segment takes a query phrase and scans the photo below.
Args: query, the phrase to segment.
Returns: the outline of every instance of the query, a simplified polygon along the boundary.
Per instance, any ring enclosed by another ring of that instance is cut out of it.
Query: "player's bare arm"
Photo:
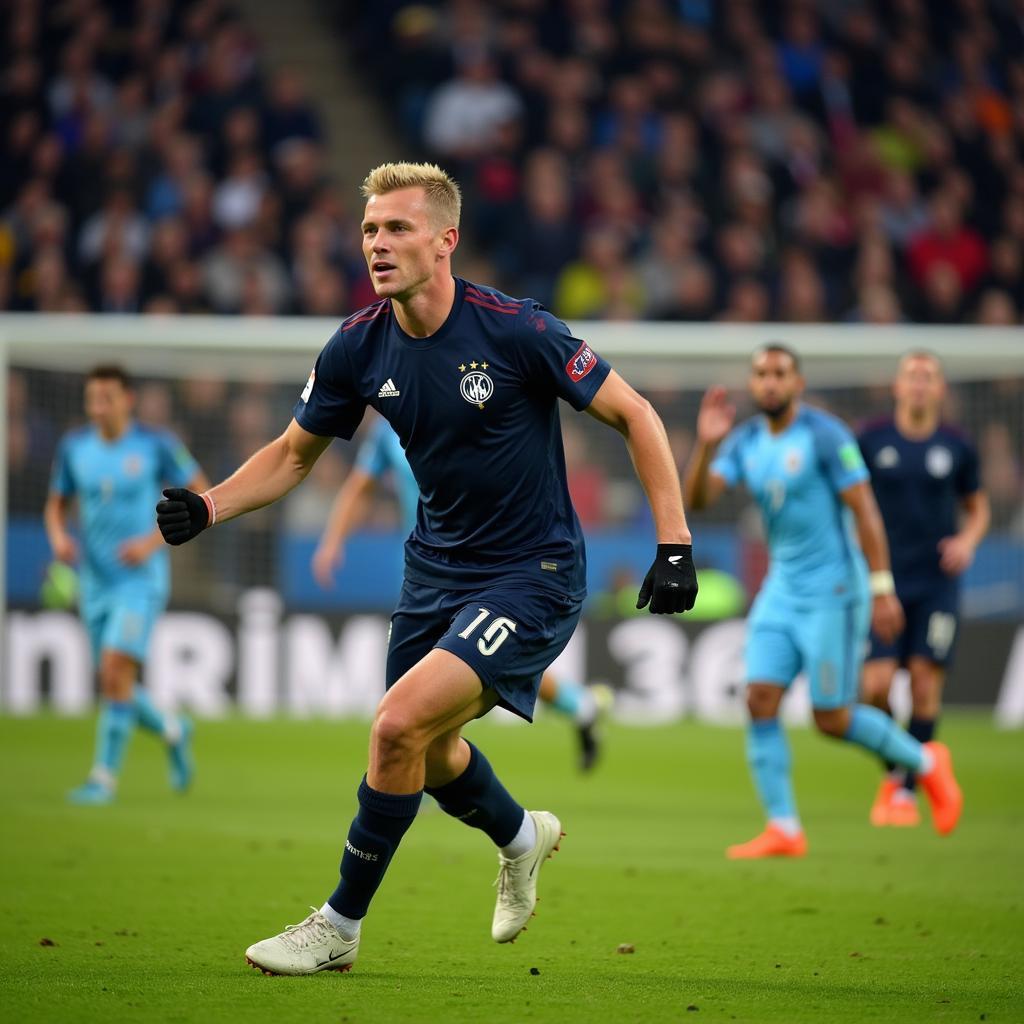
[[[952,576],[960,575],[973,564],[975,550],[989,529],[991,515],[990,503],[986,492],[979,490],[964,497],[961,501],[963,520],[960,531],[954,535],[944,538],[939,542],[940,564],[943,571]]]
[[[225,481],[200,495],[182,487],[164,490],[165,499],[157,505],[157,525],[168,544],[177,545],[191,539],[208,526],[232,519],[270,504],[287,494],[306,477],[332,439],[307,432],[293,419],[283,433],[252,456]]]
[[[47,536],[55,558],[70,565],[78,559],[78,547],[74,537],[68,532],[68,521],[72,499],[62,494],[50,493],[44,507],[44,523]]]
[[[633,389],[616,371],[612,370],[587,409],[592,416],[617,430],[624,438],[639,479],[648,497],[655,523],[658,543],[691,544],[691,535],[686,522],[677,470],[663,423],[650,402]]]
[[[904,628],[904,613],[896,594],[884,524],[869,482],[863,481],[846,488],[840,495],[843,501],[852,511],[855,519],[860,543],[870,571],[872,602],[871,624],[877,635],[886,642],[891,642]]]
[[[734,425],[737,410],[729,399],[726,389],[715,386],[706,392],[702,400],[697,422],[697,440],[686,469],[683,491],[686,506],[696,510],[701,510],[714,504],[727,489],[727,482],[719,475],[710,471],[717,449]]]
[[[312,559],[312,568],[315,579],[323,587],[331,587],[333,571],[339,567],[344,544],[354,527],[364,520],[370,497],[376,486],[374,476],[358,466],[351,471],[340,489],[331,509],[327,523]]]
[[[692,609],[697,593],[697,582],[692,563],[691,535],[686,522],[678,475],[668,438],[661,420],[651,404],[613,370],[598,390],[587,410],[595,418],[620,432],[624,438],[639,479],[648,498],[655,524],[658,547],[656,559],[645,577],[637,602],[637,608],[642,608],[650,602],[650,611],[655,614],[680,612]]]

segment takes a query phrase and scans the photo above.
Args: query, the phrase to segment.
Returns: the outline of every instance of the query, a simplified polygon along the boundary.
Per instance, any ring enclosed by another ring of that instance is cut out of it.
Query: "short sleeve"
[[[303,429],[318,436],[327,437],[336,436],[346,440],[351,439],[363,416],[366,403],[359,395],[354,383],[342,336],[339,329],[319,355],[307,382],[293,410],[294,418]]]
[[[743,482],[743,473],[741,444],[742,438],[746,431],[746,425],[732,429],[724,440],[710,466],[710,472],[715,474],[724,480],[729,487],[734,487]]]
[[[850,487],[869,479],[869,474],[860,448],[851,431],[838,420],[830,416],[821,415],[814,418],[812,426],[818,458],[826,473],[836,493],[841,493]]]
[[[964,497],[978,492],[981,486],[978,454],[974,446],[965,440],[962,444],[961,455],[955,479],[955,489],[958,496]]]
[[[65,497],[70,497],[76,492],[75,482],[71,471],[69,455],[69,440],[66,436],[60,442],[57,448],[51,473],[50,484],[50,493]]]
[[[380,479],[389,470],[389,462],[387,448],[388,437],[387,432],[391,429],[385,420],[381,419],[373,427],[369,435],[360,446],[356,458],[356,466],[375,480]]]
[[[200,473],[200,466],[181,440],[169,432],[162,432],[158,435],[158,458],[160,479],[178,487],[184,487]]]
[[[528,374],[532,381],[551,389],[578,411],[584,410],[591,402],[610,372],[611,365],[596,353],[587,342],[573,336],[566,325],[535,303],[519,322],[517,340],[526,361]]]

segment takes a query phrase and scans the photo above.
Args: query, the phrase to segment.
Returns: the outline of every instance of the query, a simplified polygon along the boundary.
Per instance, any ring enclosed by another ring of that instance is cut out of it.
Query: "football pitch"
[[[915,830],[872,830],[866,815],[879,776],[871,758],[802,730],[791,731],[797,792],[811,847],[805,861],[728,863],[723,847],[754,835],[761,823],[744,763],[742,731],[689,724],[647,729],[609,728],[606,757],[590,778],[576,774],[571,732],[550,715],[531,728],[478,722],[470,731],[520,801],[559,813],[568,836],[541,876],[538,916],[514,945],[496,946],[489,937],[496,860],[488,839],[432,809],[423,813],[406,838],[364,926],[360,959],[351,973],[297,978],[264,977],[244,964],[244,947],[300,920],[331,891],[365,756],[367,724],[293,721],[198,723],[196,786],[185,798],[168,793],[162,753],[148,735],[133,738],[118,804],[105,808],[71,808],[63,793],[82,778],[92,744],[92,721],[0,718],[0,879],[0,1007],[6,1021],[485,1022],[663,1021],[814,1022],[1024,1020],[1024,747],[1021,734],[995,732],[986,719],[961,713],[942,722],[966,795],[965,815],[956,834],[940,840],[927,824]]]

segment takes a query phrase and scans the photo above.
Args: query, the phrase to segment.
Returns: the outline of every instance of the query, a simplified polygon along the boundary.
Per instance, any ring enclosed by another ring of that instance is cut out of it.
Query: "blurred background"
[[[809,398],[856,425],[890,409],[888,384],[901,351],[922,344],[946,356],[952,382],[947,412],[977,443],[994,523],[964,586],[965,625],[949,699],[1001,707],[1004,724],[1024,724],[1024,42],[1024,0],[828,0],[757,3],[746,0],[451,0],[437,3],[196,0],[9,0],[0,6],[0,134],[0,357],[5,365],[6,648],[0,706],[21,713],[49,704],[70,713],[90,706],[93,689],[84,640],[72,614],[39,607],[49,553],[40,517],[56,440],[81,420],[82,371],[102,357],[119,360],[138,377],[138,418],[177,431],[215,480],[284,428],[314,356],[340,319],[373,299],[359,249],[359,181],[382,160],[432,158],[456,175],[466,195],[457,274],[542,301],[640,385],[664,417],[680,468],[688,459],[701,389],[717,381],[742,391],[747,353],[760,341],[781,336],[808,352]],[[154,640],[149,681],[166,698],[205,713],[365,713],[379,695],[386,615],[397,592],[402,536],[394,493],[384,484],[331,589],[318,588],[308,568],[315,541],[357,449],[337,442],[290,498],[174,553],[174,605]],[[707,603],[698,621],[679,623],[629,617],[653,538],[649,514],[619,438],[566,409],[563,420],[571,490],[588,539],[591,594],[584,625],[565,657],[568,672],[616,685],[621,715],[638,719],[740,716],[742,617],[767,565],[756,516],[741,495],[693,522]]]

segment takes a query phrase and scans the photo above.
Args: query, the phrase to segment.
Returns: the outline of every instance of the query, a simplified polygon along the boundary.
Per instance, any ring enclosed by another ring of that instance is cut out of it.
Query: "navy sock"
[[[458,778],[440,787],[427,787],[425,792],[434,797],[443,811],[470,826],[483,830],[499,848],[508,845],[516,835],[523,819],[524,809],[511,796],[494,773],[486,757],[469,741],[470,759],[466,769]]]
[[[923,744],[931,741],[934,736],[937,720],[917,717],[911,717],[907,730],[909,734]],[[912,791],[916,788],[917,777],[915,772],[907,771],[903,787]]]
[[[333,909],[346,917],[357,920],[365,916],[371,901],[403,836],[415,819],[422,797],[422,791],[406,795],[393,795],[374,790],[368,785],[364,776],[358,791],[359,809],[349,829],[340,866],[341,878],[336,889],[327,901]]]

